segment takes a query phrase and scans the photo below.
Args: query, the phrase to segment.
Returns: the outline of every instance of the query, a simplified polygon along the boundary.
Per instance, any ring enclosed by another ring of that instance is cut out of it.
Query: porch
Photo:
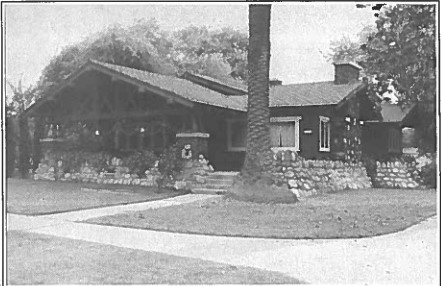
[[[94,152],[103,151],[119,156],[125,156],[136,151],[149,150],[158,155],[178,141],[177,134],[188,133],[200,133],[207,134],[204,146],[193,151],[194,159],[201,153],[208,158],[216,170],[238,170],[243,162],[244,152],[239,155],[227,151],[226,128],[226,118],[236,118],[245,115],[241,112],[190,101],[152,85],[144,84],[120,74],[89,67],[81,70],[69,77],[63,85],[56,88],[51,95],[36,103],[27,111],[26,116],[32,119],[33,127],[32,159],[34,171],[41,160],[50,160],[50,154],[57,150],[84,150]]]

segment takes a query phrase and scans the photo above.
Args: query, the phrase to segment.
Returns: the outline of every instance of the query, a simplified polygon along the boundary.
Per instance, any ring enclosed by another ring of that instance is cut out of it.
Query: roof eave
[[[346,103],[347,102],[358,94],[362,89],[367,87],[367,83],[363,81],[359,83],[361,84],[359,85],[354,89],[338,103],[336,107],[337,110],[341,109]]]
[[[72,85],[74,80],[79,77],[82,73],[92,70],[97,70],[120,80],[131,83],[141,88],[143,88],[168,99],[171,99],[186,106],[193,107],[193,102],[181,96],[169,91],[167,91],[126,75],[102,65],[95,61],[89,59],[87,63],[86,63],[73,73],[55,88],[49,95],[45,97],[40,101],[36,102],[26,109],[24,113],[28,116],[35,115],[36,110],[35,109],[39,107],[43,104],[51,100],[54,100],[55,96],[65,88]]]
[[[197,75],[190,72],[184,72],[180,77],[191,81],[194,82],[190,79],[198,80],[205,83],[207,86],[210,85],[218,86],[221,89],[227,90],[231,91],[231,94],[227,94],[232,96],[237,95],[242,95],[247,94],[247,90],[235,87],[233,87],[218,81],[216,79],[210,80],[206,78]]]

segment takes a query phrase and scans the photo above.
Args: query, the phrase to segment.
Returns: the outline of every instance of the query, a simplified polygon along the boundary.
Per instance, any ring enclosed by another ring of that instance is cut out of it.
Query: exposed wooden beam
[[[160,116],[165,115],[163,116],[174,115],[184,115],[189,113],[183,110],[152,110],[150,111],[126,112],[117,113],[101,114],[90,113],[86,114],[76,114],[67,118],[67,121],[86,120],[106,120],[113,119],[132,118],[153,117]]]
[[[153,86],[134,78],[129,77],[129,76],[117,74],[113,74],[114,71],[110,70],[109,69],[96,64],[93,64],[93,68],[106,74],[110,74],[110,75],[122,80],[123,81],[132,84],[136,86],[145,88],[145,90],[159,95],[165,98],[171,98],[182,104],[190,107],[194,106],[193,102],[183,98],[178,95],[171,93],[173,92],[166,91],[160,88]]]

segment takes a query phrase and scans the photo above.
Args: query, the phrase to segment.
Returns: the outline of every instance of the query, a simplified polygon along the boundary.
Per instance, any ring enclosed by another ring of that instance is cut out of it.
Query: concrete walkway
[[[189,203],[197,201],[209,199],[214,197],[218,197],[218,195],[187,194],[187,195],[178,196],[161,200],[147,202],[113,206],[68,212],[61,213],[41,216],[47,218],[52,219],[72,221],[81,221],[97,217],[113,215],[128,212],[142,211],[143,210],[160,208]]]
[[[247,266],[281,272],[306,282],[317,284],[329,283],[336,284],[348,283],[389,284],[435,284],[439,280],[437,255],[439,251],[437,235],[437,218],[433,217],[417,225],[398,233],[371,238],[331,240],[286,240],[225,237],[183,234],[105,226],[74,222],[64,216],[51,215],[47,216],[31,217],[8,214],[8,230],[20,230],[129,248],[208,260],[240,266]],[[209,198],[189,195],[181,203]],[[89,218],[89,215],[77,215],[76,219],[85,217]],[[150,207],[164,204],[151,202]]]

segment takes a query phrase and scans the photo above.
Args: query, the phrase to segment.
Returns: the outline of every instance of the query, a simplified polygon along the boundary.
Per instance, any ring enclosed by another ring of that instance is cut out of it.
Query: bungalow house
[[[28,116],[35,117],[40,129],[36,128],[36,141],[45,142],[45,137],[62,137],[65,130],[79,127],[90,136],[99,139],[101,149],[123,152],[138,149],[151,149],[159,152],[176,141],[177,137],[193,137],[206,142],[200,151],[206,155],[216,170],[238,170],[243,163],[246,143],[247,86],[231,80],[225,81],[190,73],[177,76],[167,76],[91,60],[70,76],[47,96],[33,104],[26,112]],[[293,150],[305,158],[355,160],[361,157],[363,140],[362,129],[366,121],[378,119],[366,94],[366,83],[359,80],[360,67],[352,63],[335,64],[335,81],[282,85],[280,81],[272,81],[270,90],[271,142],[273,150]]]

